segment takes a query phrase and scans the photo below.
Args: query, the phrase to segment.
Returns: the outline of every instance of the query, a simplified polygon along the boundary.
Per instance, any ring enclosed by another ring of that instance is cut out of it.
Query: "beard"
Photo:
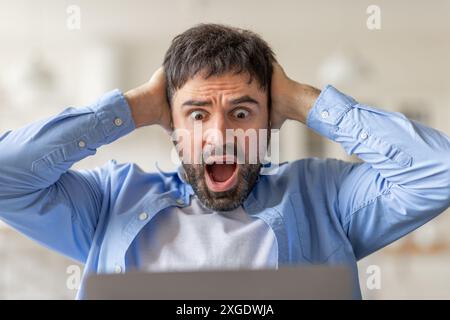
[[[220,192],[211,191],[206,184],[207,164],[182,164],[185,172],[185,178],[191,185],[195,193],[203,205],[215,211],[231,211],[242,205],[256,183],[258,179],[260,171],[262,165],[260,163],[256,164],[239,164],[237,169],[238,179],[237,184],[232,188],[228,190]]]

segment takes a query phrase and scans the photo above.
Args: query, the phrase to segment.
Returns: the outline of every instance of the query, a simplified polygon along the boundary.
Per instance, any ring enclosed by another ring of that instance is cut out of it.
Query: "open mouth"
[[[211,191],[216,192],[221,192],[229,190],[233,188],[237,184],[238,176],[238,165],[236,162],[232,163],[219,163],[213,162],[206,165],[206,171],[205,178],[207,186]]]

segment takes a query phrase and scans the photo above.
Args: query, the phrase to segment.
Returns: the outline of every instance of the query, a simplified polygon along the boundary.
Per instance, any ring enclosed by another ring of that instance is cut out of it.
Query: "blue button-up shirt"
[[[408,119],[400,113],[387,112],[364,105],[328,86],[322,92],[307,117],[308,127],[341,145],[347,153],[358,155],[363,163],[351,163],[333,159],[310,158],[282,164],[275,175],[262,175],[243,205],[247,213],[266,222],[274,231],[278,247],[279,264],[347,264],[353,269],[356,296],[360,296],[357,273],[357,261],[417,228],[443,211],[450,205],[450,140],[445,134]],[[193,191],[179,173],[146,173],[133,164],[117,164],[113,160],[102,167],[88,171],[69,170],[74,163],[95,153],[96,149],[129,133],[135,129],[128,104],[120,91],[116,90],[105,95],[94,104],[80,108],[69,108],[57,116],[0,135],[0,218],[17,230],[46,246],[85,264],[84,275],[91,273],[125,272],[127,268],[125,255],[140,230],[159,212],[168,207],[189,205]]]

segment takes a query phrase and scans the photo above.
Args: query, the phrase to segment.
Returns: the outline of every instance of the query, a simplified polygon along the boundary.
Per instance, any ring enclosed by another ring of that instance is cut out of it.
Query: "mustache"
[[[201,159],[204,161],[202,162],[208,164],[213,163],[238,163],[242,164],[245,163],[245,152],[236,144],[230,143],[221,145],[217,145],[207,144],[203,149],[201,153]]]
[[[175,146],[178,154],[181,159],[183,159],[183,163],[190,164],[200,165],[204,165],[212,162],[217,163],[231,163],[246,164],[246,154],[244,150],[236,143],[228,143],[221,145],[206,144],[199,152],[193,155],[192,154],[190,159],[187,155],[185,157],[183,148],[178,140],[173,142]]]

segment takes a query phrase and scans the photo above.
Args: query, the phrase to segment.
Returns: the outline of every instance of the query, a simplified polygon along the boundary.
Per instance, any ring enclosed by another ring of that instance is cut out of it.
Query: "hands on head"
[[[273,70],[271,88],[271,93],[272,105],[270,117],[271,128],[276,129],[281,128],[282,124],[288,119],[306,123],[306,118],[309,111],[312,107],[321,91],[311,86],[299,83],[289,78],[278,63],[274,63]],[[132,116],[137,127],[157,124],[161,126],[169,133],[173,130],[172,126],[170,106],[166,94],[166,79],[163,67],[159,67],[154,73],[149,81],[142,85],[125,93],[125,97],[130,105]]]

